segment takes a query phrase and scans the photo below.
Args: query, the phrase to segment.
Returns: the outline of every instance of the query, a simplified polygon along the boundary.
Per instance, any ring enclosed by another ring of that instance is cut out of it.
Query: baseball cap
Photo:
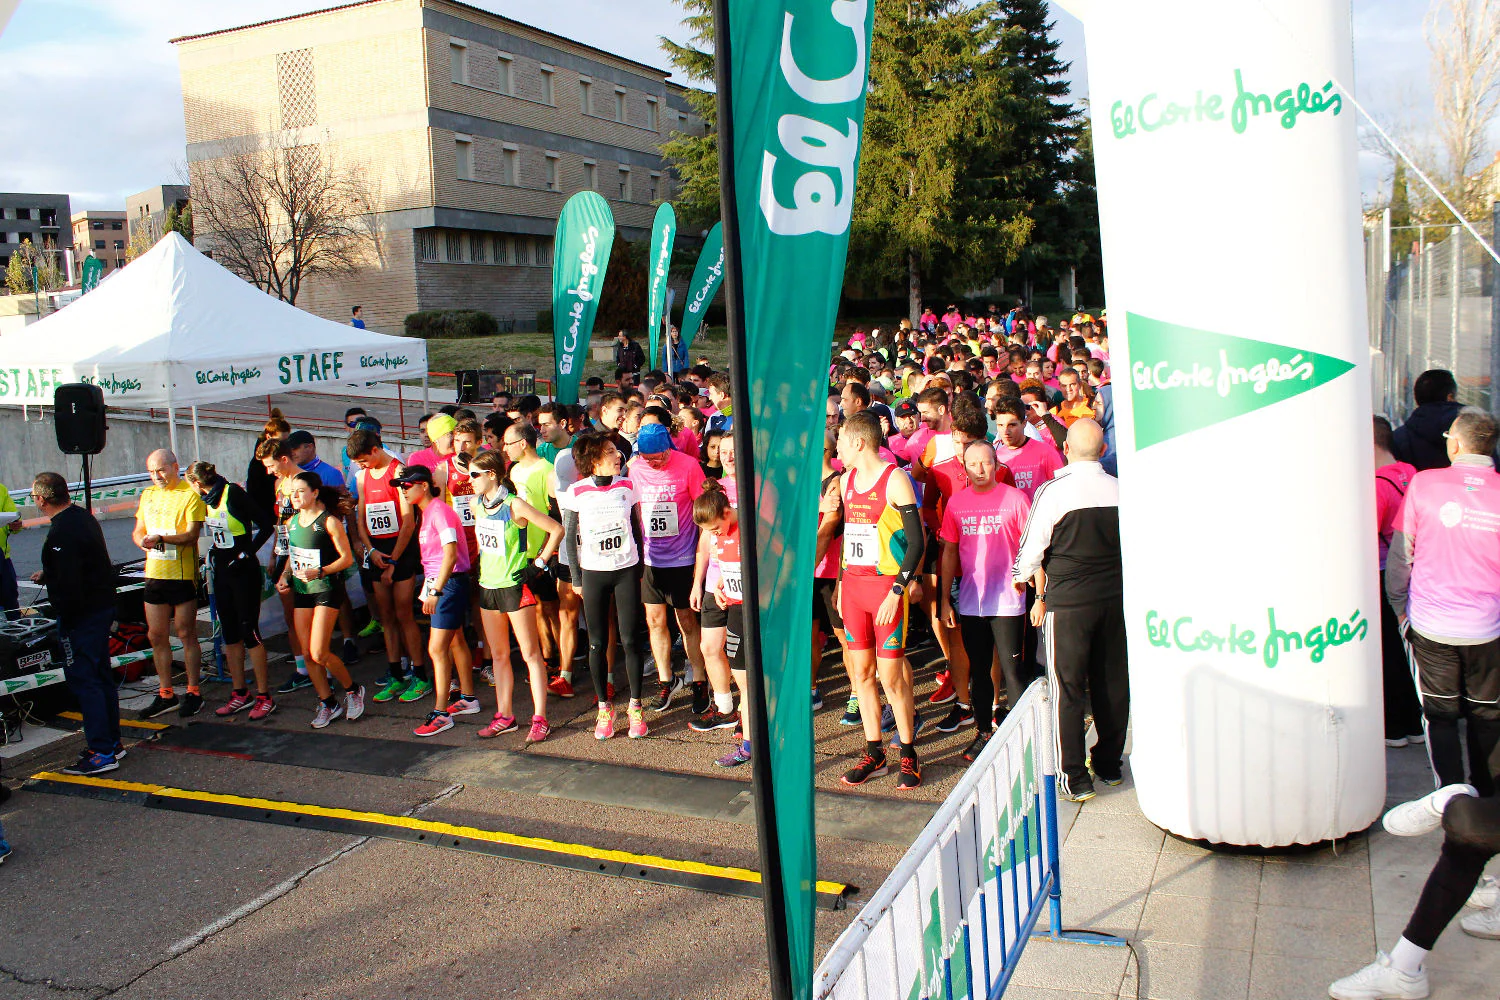
[[[429,486],[433,485],[432,471],[424,465],[413,465],[405,468],[401,475],[392,480],[392,486],[403,487],[417,483],[423,483]]]
[[[315,443],[315,438],[309,431],[303,430],[295,430],[288,435],[286,442],[290,447],[297,447]]]
[[[915,404],[909,398],[897,404],[894,408],[894,413],[896,417],[914,417],[919,416],[919,412]]]
[[[660,424],[645,424],[640,428],[635,447],[637,452],[643,454],[655,454],[672,450],[672,442],[670,433],[666,427]]]
[[[435,441],[444,435],[452,433],[456,425],[455,419],[448,415],[439,413],[430,419],[426,427],[426,432],[429,439]]]

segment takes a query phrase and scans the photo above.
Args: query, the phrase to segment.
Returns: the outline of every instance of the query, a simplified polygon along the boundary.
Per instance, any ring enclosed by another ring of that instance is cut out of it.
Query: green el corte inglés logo
[[[1131,360],[1130,372],[1136,450],[1284,401],[1335,379],[1356,367],[1351,362],[1310,351],[1186,327],[1127,312],[1127,335]]]

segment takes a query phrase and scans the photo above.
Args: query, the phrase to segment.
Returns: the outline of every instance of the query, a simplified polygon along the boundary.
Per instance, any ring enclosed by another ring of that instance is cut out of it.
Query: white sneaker
[[[1500,881],[1494,876],[1483,876],[1466,903],[1466,906],[1484,909],[1490,909],[1500,902]]]
[[[1420,836],[1438,829],[1442,822],[1442,808],[1454,797],[1459,794],[1478,795],[1472,785],[1446,785],[1424,797],[1396,806],[1386,813],[1382,822],[1386,831],[1392,835],[1405,837]]]
[[[1423,1000],[1429,996],[1430,990],[1426,969],[1414,975],[1405,973],[1393,967],[1386,953],[1378,951],[1376,961],[1353,974],[1336,981],[1329,986],[1328,995],[1335,1000]]]
[[[358,720],[365,712],[365,686],[358,685],[353,689],[347,692],[346,699],[346,718],[352,722]]]
[[[1500,940],[1500,906],[1496,906],[1465,916],[1460,923],[1464,932],[1475,937],[1494,940]]]
[[[1425,733],[1416,733],[1406,737],[1407,741],[1410,745],[1424,745],[1426,741]]]
[[[1403,748],[1409,746],[1409,740],[1405,737],[1400,737],[1396,738],[1386,738],[1384,742],[1387,748]]]
[[[326,728],[332,722],[344,715],[344,707],[341,703],[331,709],[320,701],[314,717],[311,722],[311,726],[316,729]]]

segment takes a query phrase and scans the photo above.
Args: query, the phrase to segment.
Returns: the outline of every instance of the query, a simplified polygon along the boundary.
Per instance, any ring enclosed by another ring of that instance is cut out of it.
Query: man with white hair
[[[153,485],[141,493],[132,540],[145,554],[144,610],[160,691],[140,717],[151,718],[176,710],[183,718],[197,714],[203,703],[200,688],[201,658],[197,634],[197,544],[207,513],[202,497],[180,476],[177,458],[170,450],[160,449],[148,455],[147,466]],[[173,652],[169,641],[173,624],[181,641],[187,680],[186,692],[179,700],[172,682]]]
[[[1037,489],[1012,576],[1013,585],[1021,592],[1033,581],[1037,589],[1030,620],[1041,629],[1048,679],[1052,694],[1060,792],[1074,802],[1094,797],[1094,777],[1111,786],[1122,781],[1122,760],[1129,717],[1129,704],[1118,509],[1118,481],[1098,463],[1104,451],[1103,431],[1096,421],[1083,417],[1069,427],[1064,449],[1069,464]],[[1093,715],[1097,739],[1090,759],[1085,752],[1085,715]]]

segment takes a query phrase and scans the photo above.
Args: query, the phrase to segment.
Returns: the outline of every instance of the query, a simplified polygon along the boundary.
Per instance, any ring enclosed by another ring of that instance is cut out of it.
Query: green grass
[[[462,368],[535,368],[538,378],[551,378],[555,370],[552,333],[513,333],[479,338],[428,340],[428,367],[434,371],[453,372]],[[691,351],[694,361],[705,355],[716,370],[726,367],[728,362],[726,329],[721,326],[702,329],[694,340]],[[584,378],[597,376],[611,382],[614,377],[613,364],[608,361],[594,361],[591,351],[585,361]]]

